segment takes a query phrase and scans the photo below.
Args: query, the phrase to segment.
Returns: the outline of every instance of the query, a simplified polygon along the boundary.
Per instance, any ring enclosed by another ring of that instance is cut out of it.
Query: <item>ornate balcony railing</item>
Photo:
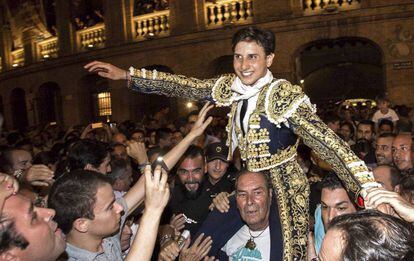
[[[339,11],[343,11],[355,9],[360,9],[362,0],[303,0],[302,4],[303,6],[304,14],[307,15],[324,14],[335,13]]]
[[[214,2],[205,2],[205,14],[206,26],[208,29],[220,27],[232,24],[238,24],[251,23],[253,19],[253,0],[218,0]]]
[[[149,38],[158,37],[168,36],[170,32],[169,27],[169,20],[170,10],[164,10],[162,11],[157,11],[152,13],[136,16],[133,18],[134,32],[134,38],[137,40],[144,40]]]
[[[105,28],[104,23],[100,23],[90,27],[80,30],[76,32],[77,36],[77,41],[78,51],[83,51],[91,49],[101,48],[105,46]]]
[[[24,54],[24,49],[22,48],[18,49],[17,49],[11,52],[11,55],[12,67],[18,67],[23,66],[25,61]]]
[[[38,60],[48,59],[49,58],[56,58],[58,54],[58,39],[55,35],[55,37],[51,37],[37,43],[38,53]]]

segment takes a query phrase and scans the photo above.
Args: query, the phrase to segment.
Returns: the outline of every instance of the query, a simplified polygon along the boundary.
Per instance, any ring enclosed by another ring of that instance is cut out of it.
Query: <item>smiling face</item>
[[[44,208],[38,208],[33,205],[30,200],[20,195],[13,195],[5,201],[3,214],[8,217],[13,218],[17,232],[21,234],[29,243],[28,247],[23,250],[16,248],[10,250],[21,259],[19,260],[54,260],[65,250],[65,241],[63,236],[61,230],[57,228],[57,224],[52,220],[55,214],[55,210]]]
[[[378,165],[388,164],[392,164],[393,162],[392,149],[392,145],[394,138],[395,137],[379,137],[376,142],[376,144],[375,153]]]
[[[187,157],[180,165],[177,170],[177,173],[180,181],[188,192],[196,192],[200,187],[204,177],[206,171],[205,162],[204,158],[200,155],[193,158]]]
[[[244,222],[248,225],[251,230],[256,231],[265,229],[269,223],[269,218],[271,199],[271,191],[266,184],[266,180],[261,173],[246,172],[239,177],[237,181],[236,194],[237,207]]]
[[[267,68],[271,66],[273,61],[274,55],[273,53],[266,55],[264,48],[255,41],[240,41],[235,47],[233,64],[235,73],[239,78],[243,84],[247,85],[251,85],[255,84],[258,80],[266,75]]]

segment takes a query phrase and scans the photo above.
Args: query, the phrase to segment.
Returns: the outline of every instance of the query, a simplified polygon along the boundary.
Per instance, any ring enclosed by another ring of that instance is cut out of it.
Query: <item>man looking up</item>
[[[231,106],[227,128],[230,160],[234,151],[238,146],[243,162],[248,170],[254,172],[268,170],[274,187],[278,191],[277,196],[278,203],[288,206],[280,209],[279,213],[284,229],[283,240],[286,246],[283,250],[284,259],[306,259],[306,241],[308,229],[308,206],[309,186],[308,181],[296,160],[296,150],[300,136],[321,158],[331,164],[341,178],[350,194],[356,201],[362,188],[377,186],[372,175],[365,166],[352,152],[346,144],[315,115],[315,108],[299,86],[295,86],[283,79],[275,79],[269,69],[275,57],[275,37],[272,32],[253,27],[246,27],[236,32],[232,39],[233,63],[235,74],[224,75],[213,79],[203,80],[142,69],[130,68],[129,72],[109,64],[97,61],[89,63],[85,67],[89,72],[97,72],[100,76],[115,80],[128,80],[131,89],[141,92],[162,94],[181,97],[185,94],[189,98],[200,100],[213,100],[217,106]]]
[[[65,251],[65,239],[61,231],[53,220],[55,213],[53,209],[35,207],[29,199],[21,195],[11,195],[11,196],[5,200],[2,216],[3,218],[0,230],[2,236],[0,241],[2,246],[0,253],[0,260],[17,260],[40,261],[54,261]]]

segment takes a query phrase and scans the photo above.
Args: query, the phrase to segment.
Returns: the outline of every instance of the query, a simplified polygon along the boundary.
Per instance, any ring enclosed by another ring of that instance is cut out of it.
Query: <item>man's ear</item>
[[[399,193],[401,192],[401,187],[399,184],[394,187],[394,192]]]
[[[90,223],[90,220],[86,218],[77,218],[73,223],[73,229],[74,229],[81,233],[85,233],[88,232]]]
[[[270,202],[272,200],[273,194],[273,189],[271,188],[269,188],[269,192]]]
[[[270,53],[270,54],[266,56],[266,64],[268,68],[272,65],[274,57],[275,57],[275,54],[274,53]]]
[[[8,250],[4,252],[1,254],[0,255],[0,260],[3,261],[16,261],[20,259],[13,253],[16,248],[17,247],[14,247],[10,250]]]

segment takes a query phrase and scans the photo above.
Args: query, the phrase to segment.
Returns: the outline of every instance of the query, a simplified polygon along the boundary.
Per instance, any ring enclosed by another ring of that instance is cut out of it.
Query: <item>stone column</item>
[[[202,23],[204,15],[203,11],[204,1],[202,0],[175,0],[169,2],[170,14],[170,20],[169,18],[171,34],[182,34],[194,32],[204,29],[203,28],[204,23]]]
[[[132,23],[133,0],[104,0],[104,16],[106,39],[105,46],[113,46],[120,45],[132,39]]]
[[[56,0],[56,5],[55,9],[56,13],[56,23],[58,39],[58,44],[59,48],[58,53],[58,57],[73,54],[75,51],[75,42],[76,32],[72,20],[70,6],[70,1],[64,0]]]
[[[10,28],[5,26],[1,26],[0,31],[0,56],[2,59],[1,64],[2,68],[2,72],[3,71],[11,69],[11,62],[12,64],[11,58],[12,38]]]
[[[26,29],[28,30],[23,31],[22,36],[23,45],[24,53],[24,64],[27,65],[32,63],[36,61],[37,59],[36,41],[36,37],[31,29]]]

